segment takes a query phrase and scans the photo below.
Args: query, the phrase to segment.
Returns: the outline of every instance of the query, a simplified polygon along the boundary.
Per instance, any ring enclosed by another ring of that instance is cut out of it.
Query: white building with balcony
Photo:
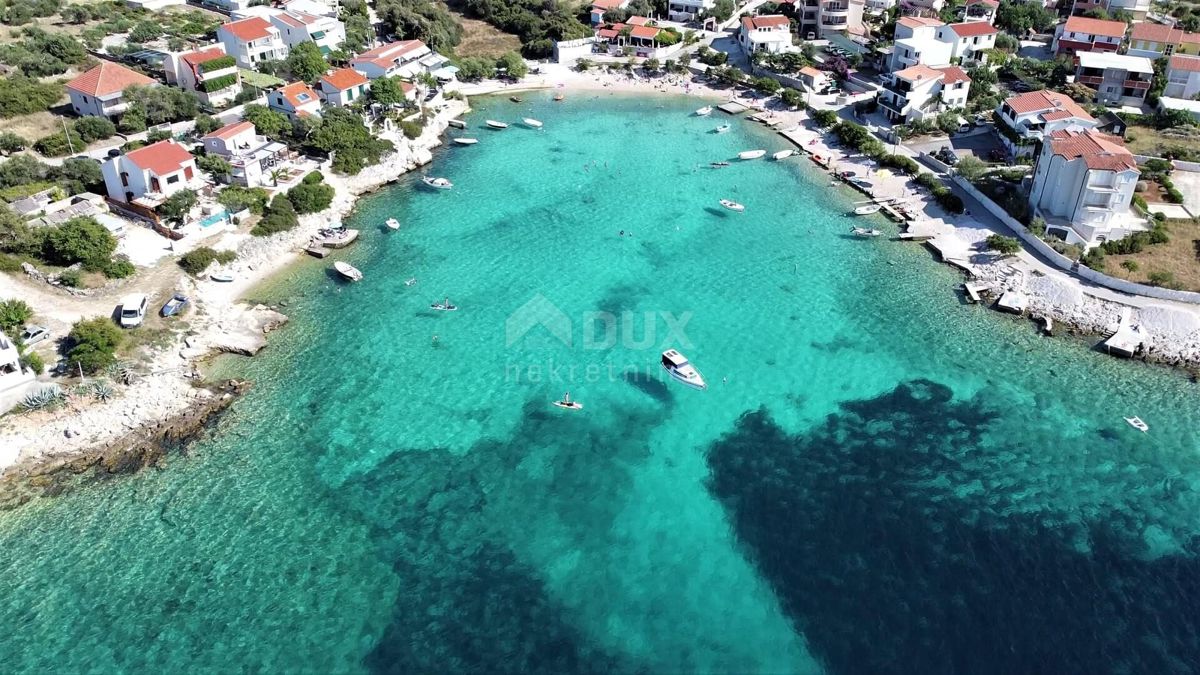
[[[167,54],[163,63],[167,82],[187,91],[194,92],[202,102],[211,107],[218,108],[232,102],[241,89],[241,79],[236,60],[225,52],[224,46],[219,43],[202,49],[189,52],[172,52]]]
[[[234,56],[238,66],[253,70],[257,64],[267,61],[286,59],[289,50],[279,30],[268,20],[260,16],[248,18],[223,24],[217,30],[217,38],[223,45],[227,54]]]
[[[20,354],[13,340],[0,331],[0,414],[7,411],[18,404],[31,389],[36,377],[33,371],[23,368],[20,362]],[[14,455],[17,449],[13,448]]]
[[[715,6],[715,0],[669,0],[668,5],[668,17],[670,21],[687,22],[696,20],[708,14]]]
[[[964,8],[963,18],[963,22],[982,21],[993,26],[999,6],[999,0],[968,0]]]
[[[744,51],[748,53],[762,52],[772,54],[780,53],[792,50],[792,36],[788,17],[781,15],[761,15],[759,16],[742,16],[737,34],[738,41]]]
[[[164,140],[129,152],[108,158],[101,167],[108,195],[111,200],[122,203],[132,203],[152,210],[168,197],[186,188],[196,189],[200,183],[194,157],[183,146],[172,140]]]
[[[852,33],[859,34],[863,32],[862,18],[866,10],[866,0],[797,0],[794,4],[794,13],[797,19],[799,34],[803,37],[822,38],[831,33]]]
[[[350,67],[373,80],[382,77],[391,77],[412,78],[425,71],[442,81],[452,79],[457,69],[449,65],[449,59],[431,50],[426,44],[419,40],[408,40],[385,44],[363,53],[350,60]]]
[[[121,65],[103,60],[99,65],[78,76],[65,85],[74,111],[77,115],[103,117],[115,120],[127,110],[128,106],[123,97],[124,92],[129,86],[157,84],[155,80]]]
[[[286,170],[294,164],[297,155],[284,144],[257,135],[255,126],[250,121],[240,121],[221,128],[202,138],[205,150],[209,155],[222,157],[231,165],[231,173],[224,178],[230,183],[246,187],[266,187],[274,184],[270,177],[273,171]]]
[[[1076,82],[1087,85],[1097,91],[1096,100],[1107,105],[1141,106],[1150,88],[1154,73],[1153,64],[1150,59],[1143,57],[1136,57],[1108,52],[1082,52],[1077,54]]]
[[[1170,58],[1165,74],[1166,81],[1162,96],[1180,99],[1193,99],[1200,95],[1200,56],[1182,55],[1175,55]]]
[[[327,72],[318,81],[316,87],[318,93],[327,104],[338,106],[346,106],[365,97],[370,89],[371,83],[366,76],[350,68],[342,68]]]
[[[932,18],[912,16],[898,18],[895,29],[893,50],[888,69],[890,73],[917,65],[923,64],[931,67],[949,65],[952,54],[952,45],[937,39],[938,30],[946,25],[942,21]]]
[[[935,116],[944,111],[965,107],[971,84],[969,76],[959,66],[946,66],[935,68],[919,64],[891,74],[890,80],[878,99],[885,114],[889,120],[898,123],[913,122]]]
[[[998,128],[1007,129],[1011,134],[1002,131],[1000,135],[1008,151],[1015,156],[1032,154],[1045,135],[1061,129],[1080,131],[1097,128],[1099,122],[1066,95],[1050,90],[1038,90],[1010,97],[999,104],[995,111],[994,122]]]
[[[1047,221],[1047,232],[1061,236],[1068,242],[1092,246],[1107,240],[1119,239],[1145,227],[1145,222],[1130,211],[1130,205],[1140,173],[1134,158],[1118,138],[1093,130],[1076,131],[1061,129],[1047,134],[1034,168],[1033,183],[1029,199],[1032,209]]]
[[[270,15],[271,24],[279,31],[285,44],[290,48],[307,41],[315,43],[326,56],[340,46],[346,39],[344,24],[335,17],[310,14],[297,11],[276,11]]]

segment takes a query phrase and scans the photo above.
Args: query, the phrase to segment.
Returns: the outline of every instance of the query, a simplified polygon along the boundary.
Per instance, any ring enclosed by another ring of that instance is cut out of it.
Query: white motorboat
[[[662,366],[672,378],[685,385],[698,389],[706,389],[706,384],[701,375],[690,363],[687,358],[675,350],[671,349],[663,352],[661,360]]]
[[[415,277],[409,279],[405,281],[405,285],[407,286],[411,286],[417,283],[417,279]]]
[[[775,160],[782,160],[787,158],[795,154],[795,150],[789,149],[773,153],[772,158]]]
[[[883,233],[880,230],[857,227],[853,227],[851,231],[852,234],[859,237],[875,237],[879,236]]]
[[[713,111],[713,106],[705,106],[697,110],[693,113],[697,116],[706,116],[710,115]]]
[[[500,130],[508,128],[508,124],[503,122],[492,120],[486,120],[486,125],[491,128]]]
[[[394,218],[388,218],[386,221],[386,226],[391,230],[396,230],[400,229],[400,224],[398,220]]]
[[[341,261],[336,261],[333,266],[335,270],[344,278],[353,282],[362,281],[363,275],[359,270],[348,263]]]
[[[447,179],[443,177],[429,177],[427,176],[422,178],[422,181],[425,185],[434,189],[443,190],[450,190],[454,185]]]
[[[479,143],[478,139],[474,138],[466,137],[457,137],[452,140],[456,143],[460,145],[473,145]]]
[[[751,160],[760,158],[766,155],[766,150],[758,149],[760,150],[754,150],[741,152],[737,155],[740,160]]]
[[[569,391],[564,394],[564,398],[561,400],[553,402],[553,406],[571,410],[580,410],[583,408],[582,404],[570,400],[570,395]]]
[[[522,123],[531,128],[537,129],[541,129],[543,127],[543,123],[541,121],[531,118],[523,118]]]
[[[727,132],[731,129],[731,125],[727,123],[719,126],[714,129],[714,133],[720,134]]]
[[[218,271],[209,275],[209,279],[215,282],[228,283],[233,281],[233,275],[226,271]]]
[[[1126,422],[1135,428],[1143,432],[1148,432],[1148,425],[1142,420],[1138,417],[1130,417],[1124,418]]]
[[[435,310],[442,311],[455,311],[459,308],[451,303],[446,297],[443,302],[439,303],[434,303],[430,305],[430,308]]]
[[[720,204],[727,209],[738,212],[744,212],[745,206],[741,204],[731,200],[725,199],[721,199]]]
[[[882,206],[878,204],[868,204],[866,205],[856,207],[853,212],[854,215],[870,215],[878,212],[881,210]]]

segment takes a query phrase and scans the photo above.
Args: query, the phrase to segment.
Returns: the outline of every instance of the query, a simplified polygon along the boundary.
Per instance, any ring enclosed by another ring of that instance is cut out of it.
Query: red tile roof
[[[788,27],[790,24],[788,17],[781,15],[759,15],[761,16],[749,17],[752,23],[752,28]]]
[[[1167,25],[1148,22],[1141,22],[1134,25],[1130,34],[1130,38],[1134,40],[1144,40],[1161,43],[1170,44],[1178,44],[1184,32],[1177,28]]]
[[[602,10],[617,8],[625,4],[629,0],[593,0],[592,5],[593,8],[598,8]]]
[[[923,82],[928,80],[943,77],[941,72],[923,64],[918,64],[894,73],[897,78],[912,82]]]
[[[643,39],[653,39],[658,35],[659,29],[655,27],[647,26],[633,26],[630,32],[631,37]]]
[[[961,67],[955,66],[948,66],[934,69],[942,73],[943,79],[943,85],[953,84],[959,82],[970,82],[972,81],[968,74]]]
[[[902,17],[896,22],[901,25],[911,28],[930,27],[936,27],[946,25],[941,20],[924,17],[913,17]]]
[[[344,91],[351,88],[368,82],[368,79],[360,73],[349,68],[342,68],[320,77],[321,83],[329,86],[323,88],[339,91]]]
[[[219,129],[204,136],[204,139],[215,138],[223,140],[227,140],[232,137],[247,130],[255,130],[254,123],[244,120],[223,126]]]
[[[995,27],[983,21],[977,21],[964,23],[952,24],[946,26],[959,37],[971,37],[995,34],[999,32]]]
[[[184,62],[193,66],[225,56],[226,54],[221,46],[214,46],[212,47],[183,54],[181,57]]]
[[[1200,72],[1200,56],[1180,55],[1173,55],[1169,61],[1168,70],[1172,71],[1193,72]]]
[[[192,155],[181,145],[171,140],[163,140],[127,153],[125,158],[141,169],[146,170],[160,176],[166,175],[180,170],[185,163],[194,159]]]
[[[627,23],[630,25],[639,26],[643,26],[650,25],[652,19],[646,17],[638,16],[632,16],[627,19]]]
[[[419,40],[408,40],[385,44],[363,53],[351,60],[350,64],[363,63],[370,63],[385,69],[389,67],[397,60],[410,53],[424,48],[425,44]]]
[[[1082,158],[1088,169],[1113,171],[1136,170],[1137,166],[1132,154],[1127,150],[1118,138],[1092,130],[1081,131],[1057,130],[1049,135],[1052,153],[1064,157],[1070,160]]]
[[[1104,20],[1078,16],[1070,16],[1064,24],[1064,32],[1072,32],[1085,34],[1119,38],[1124,37],[1127,27],[1125,23],[1120,21]]]
[[[277,90],[291,105],[293,109],[298,109],[305,105],[319,100],[315,91],[306,83],[302,81],[298,81],[287,85]]]
[[[103,61],[97,66],[76,77],[65,86],[69,89],[87,95],[100,97],[121,92],[130,86],[153,84],[155,80],[123,66],[107,61]]]
[[[800,69],[799,73],[813,78],[818,77],[822,75],[822,71],[810,66],[805,66]]]
[[[241,41],[246,42],[269,37],[271,34],[270,30],[271,26],[269,22],[261,17],[253,17],[224,24],[221,27]]]
[[[1075,117],[1091,121],[1095,120],[1086,111],[1068,96],[1051,90],[1038,90],[1013,96],[1005,100],[1006,104],[1018,114],[1026,114],[1045,111],[1049,112],[1058,111],[1063,111]],[[1043,115],[1046,119],[1061,119],[1061,116],[1051,117]]]

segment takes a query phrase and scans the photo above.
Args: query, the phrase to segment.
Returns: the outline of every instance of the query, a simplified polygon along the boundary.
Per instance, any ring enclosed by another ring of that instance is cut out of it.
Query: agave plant
[[[64,396],[64,392],[60,386],[56,384],[52,384],[27,394],[22,401],[22,406],[29,410],[41,410],[52,406],[61,401]]]
[[[92,383],[91,388],[91,394],[97,399],[101,401],[108,401],[113,395],[113,391],[112,387],[109,383],[101,381]]]
[[[136,377],[136,373],[131,365],[126,362],[120,362],[110,365],[106,370],[106,374],[115,381],[125,385],[131,385]]]

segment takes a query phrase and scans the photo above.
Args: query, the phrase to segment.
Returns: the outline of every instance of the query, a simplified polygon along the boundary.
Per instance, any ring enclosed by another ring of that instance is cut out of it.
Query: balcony
[[[112,102],[107,102],[103,104],[102,108],[104,115],[118,115],[122,114],[128,110],[129,104],[119,99]]]
[[[880,105],[887,110],[897,115],[905,116],[905,108],[907,107],[908,103],[906,99],[902,98],[897,99],[880,97],[878,100]]]
[[[1080,75],[1075,79],[1080,83],[1092,86],[1100,85],[1103,81],[1103,76],[1084,75]]]
[[[849,10],[848,5],[840,3],[826,3],[821,6],[821,14],[828,16],[847,16]]]
[[[1151,83],[1147,81],[1133,79],[1123,80],[1122,86],[1129,89],[1148,90]]]

